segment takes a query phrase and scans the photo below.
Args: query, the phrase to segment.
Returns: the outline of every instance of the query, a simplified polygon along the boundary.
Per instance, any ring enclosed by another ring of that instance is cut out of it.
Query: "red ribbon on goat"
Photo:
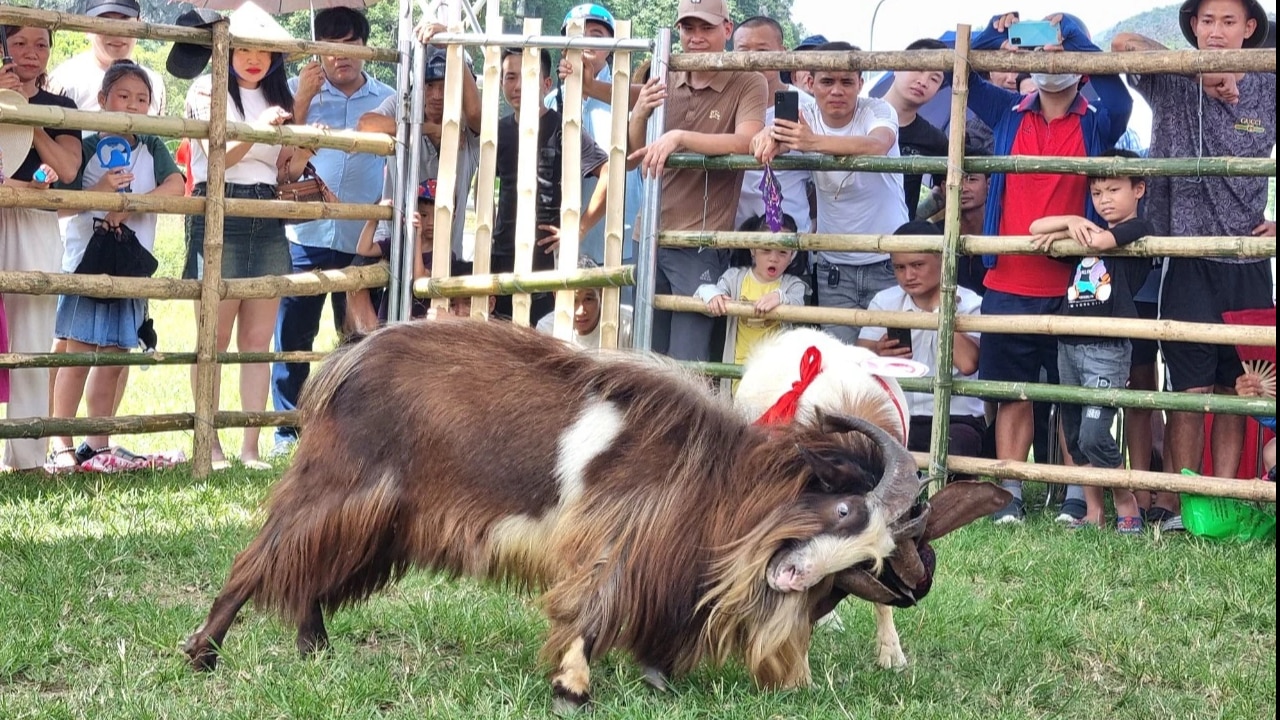
[[[811,346],[806,350],[801,359],[799,368],[800,372],[800,379],[792,383],[792,388],[782,395],[754,424],[761,425],[777,425],[789,423],[795,418],[801,396],[821,371],[822,363],[822,357],[818,347]]]
[[[786,424],[793,421],[798,410],[800,398],[821,371],[822,363],[822,355],[817,347],[811,346],[806,350],[801,359],[799,368],[800,378],[792,384],[792,388],[785,393],[764,413],[753,423],[762,426]],[[903,438],[907,437],[909,430],[906,413],[899,403],[888,382],[879,376],[873,375],[889,398],[898,414],[903,426]]]

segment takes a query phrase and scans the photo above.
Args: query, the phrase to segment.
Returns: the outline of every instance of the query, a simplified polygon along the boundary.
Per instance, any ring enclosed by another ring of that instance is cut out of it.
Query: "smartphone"
[[[898,347],[912,348],[911,328],[887,328],[887,339],[898,341]]]
[[[1040,48],[1046,45],[1056,45],[1060,42],[1058,26],[1046,21],[1027,21],[1013,23],[1008,29],[1008,38],[1011,45],[1021,49],[1033,49]]]
[[[799,122],[799,95],[797,91],[789,90],[780,90],[775,92],[774,104],[775,116],[775,120],[786,120],[792,122]]]

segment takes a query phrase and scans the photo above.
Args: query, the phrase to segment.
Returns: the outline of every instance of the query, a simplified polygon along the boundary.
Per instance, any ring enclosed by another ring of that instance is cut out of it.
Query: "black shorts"
[[[1161,288],[1159,314],[1160,319],[1190,322],[1223,324],[1223,312],[1273,307],[1270,263],[1266,260],[1247,263],[1225,263],[1195,258],[1167,258]],[[1167,390],[1178,391],[1216,386],[1231,388],[1244,371],[1234,346],[1162,341],[1159,345],[1165,361]]]
[[[988,332],[982,335],[979,351],[979,377],[984,380],[1058,384],[1058,339],[1052,335],[1040,334],[1008,334]],[[989,289],[983,297],[981,308],[982,315],[1060,315],[1064,297],[1026,297]]]
[[[1130,339],[1132,352],[1131,357],[1131,367],[1139,367],[1147,365],[1153,365],[1157,360],[1159,341],[1150,339]],[[1134,301],[1139,319],[1154,320],[1158,318],[1158,303]]]

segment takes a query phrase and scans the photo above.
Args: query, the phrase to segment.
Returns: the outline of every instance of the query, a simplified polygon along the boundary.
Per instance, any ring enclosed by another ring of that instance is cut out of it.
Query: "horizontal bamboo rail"
[[[1276,331],[1268,327],[1176,322],[1165,320],[1142,320],[1085,318],[1017,315],[999,316],[962,315],[955,318],[957,331],[988,333],[1052,335],[1071,335],[1147,339],[1161,339],[1212,344],[1275,347]],[[783,305],[762,316],[768,318],[795,323],[890,327],[937,330],[939,317],[932,313],[889,312],[820,307]],[[682,312],[706,313],[705,302],[695,297],[657,295],[654,308]],[[726,304],[728,316],[756,317],[753,304],[731,300]]]
[[[432,37],[432,45],[462,45],[481,48],[494,47],[504,48],[582,49],[597,49],[611,51],[627,51],[650,52],[653,46],[653,41],[644,39],[628,39],[594,38],[584,36],[572,37],[557,35],[545,36],[541,35],[490,34],[450,32],[443,32]]]
[[[157,351],[153,352],[135,352],[37,353],[0,353],[0,368],[8,369],[98,366],[153,366],[188,365],[196,363],[196,354],[192,352],[171,353]],[[286,352],[221,353],[216,355],[218,364],[245,364],[274,362],[307,363],[324,361],[328,354],[321,352],[292,351]]]
[[[67,30],[141,39],[149,39],[209,46],[213,45],[211,30],[131,21],[89,17],[69,13],[14,7],[0,7],[0,24],[48,28],[52,30]],[[400,62],[398,53],[391,50],[336,43],[303,40],[289,41],[266,40],[231,35],[231,47],[259,49],[290,54],[327,55],[394,63]]]
[[[1081,468],[1057,465],[995,460],[968,457],[950,456],[946,466],[950,472],[983,477],[1053,483],[1183,493],[1270,503],[1276,503],[1276,484],[1271,482],[1204,476],[1187,476],[1173,473],[1111,469]],[[919,467],[927,467],[928,455],[924,453],[913,453]]]
[[[35,209],[83,212],[95,210],[112,212],[157,213],[184,215],[204,215],[206,211],[206,199],[202,197],[169,197],[140,194],[61,190],[41,190],[0,186],[0,207],[13,206]],[[227,217],[276,218],[298,221],[322,219],[349,220],[387,220],[393,216],[392,208],[376,204],[297,202],[228,198],[224,202]]]
[[[1163,410],[1256,416],[1275,416],[1275,399],[1203,394],[1067,387],[1058,385],[956,379],[953,383],[953,394],[990,400],[1026,400],[1058,403],[1062,402],[1136,409]],[[732,379],[741,379],[745,367],[734,363],[701,363],[684,363],[693,371],[709,377]],[[935,377],[929,376],[918,378],[898,378],[897,383],[907,392],[932,393]]]
[[[1037,73],[1128,74],[1178,74],[1189,75],[1207,72],[1276,72],[1275,50],[1159,51],[1116,53],[1076,52],[1045,53],[993,51],[969,52],[967,59],[972,70]],[[672,54],[670,70],[687,72],[716,71],[808,70],[853,71],[929,70],[951,72],[955,61],[954,50],[916,50],[912,51],[841,51],[688,53]]]
[[[563,271],[555,270],[533,272],[525,274],[504,273],[492,275],[417,279],[413,285],[414,295],[421,298],[452,297],[470,297],[480,295],[512,295],[520,293],[550,292],[591,288],[620,287],[634,284],[634,266],[626,266]]]
[[[960,237],[959,254],[964,255],[1048,255],[1060,257],[1097,255],[1127,257],[1210,257],[1267,258],[1276,256],[1275,238],[1246,236],[1236,237],[1146,237],[1124,247],[1100,253],[1071,240],[1055,241],[1049,253],[1034,249],[1031,236],[965,236]],[[945,242],[942,235],[870,235],[862,234],[666,231],[659,234],[659,246],[668,247],[734,249],[780,248],[807,251],[941,253]]]
[[[194,413],[171,413],[156,415],[64,418],[24,418],[0,421],[0,439],[51,437],[65,435],[108,434],[112,435],[183,431],[193,430],[195,424]],[[279,412],[270,411],[254,412],[219,411],[214,415],[214,428],[231,428],[289,426],[298,425],[297,411]]]
[[[101,298],[196,299],[200,298],[200,281],[169,278],[133,278],[34,271],[2,271],[0,275],[0,293],[17,293],[33,295],[77,295]],[[223,299],[249,299],[294,296],[309,296],[385,286],[389,278],[386,263],[375,265],[298,273],[282,276],[270,276],[220,281],[220,294]]]
[[[1246,176],[1272,177],[1276,176],[1276,160],[1272,158],[1209,157],[1203,158],[1139,158],[1024,156],[1002,156],[998,157],[966,157],[963,163],[963,171],[978,173],[1051,173],[1099,176]],[[893,158],[880,156],[834,156],[809,153],[781,155],[771,162],[773,170],[853,171],[919,174],[947,172],[946,158],[918,156]],[[757,170],[763,166],[751,155],[708,156],[690,153],[675,153],[668,157],[666,168],[713,170]]]
[[[177,138],[206,139],[210,130],[208,121],[183,118],[97,111],[92,112],[45,105],[14,104],[0,101],[0,123],[37,127],[54,127],[79,130],[146,134]],[[369,153],[384,156],[393,155],[395,150],[394,139],[381,133],[323,129],[308,125],[288,125],[274,126],[257,123],[227,122],[227,137],[228,141],[248,141],[273,145],[282,145],[312,148],[331,148],[349,152]]]

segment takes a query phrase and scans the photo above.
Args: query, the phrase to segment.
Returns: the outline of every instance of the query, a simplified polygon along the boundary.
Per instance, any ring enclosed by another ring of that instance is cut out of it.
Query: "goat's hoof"
[[[189,659],[189,664],[192,669],[202,672],[209,672],[215,670],[218,660],[218,652],[210,644],[207,636],[197,633],[188,638],[182,649]]]
[[[882,669],[900,670],[904,669],[908,664],[907,658],[900,648],[882,648],[877,657],[877,663]]]
[[[658,691],[665,692],[669,689],[666,676],[661,670],[653,667],[646,666],[642,668],[642,677],[643,681]]]
[[[329,647],[329,641],[326,634],[321,634],[307,636],[299,635],[296,640],[296,647],[302,657],[308,657],[324,651]]]
[[[590,695],[586,693],[576,693],[569,690],[557,680],[552,686],[553,695],[552,706],[553,713],[558,716],[568,716],[591,711]]]

